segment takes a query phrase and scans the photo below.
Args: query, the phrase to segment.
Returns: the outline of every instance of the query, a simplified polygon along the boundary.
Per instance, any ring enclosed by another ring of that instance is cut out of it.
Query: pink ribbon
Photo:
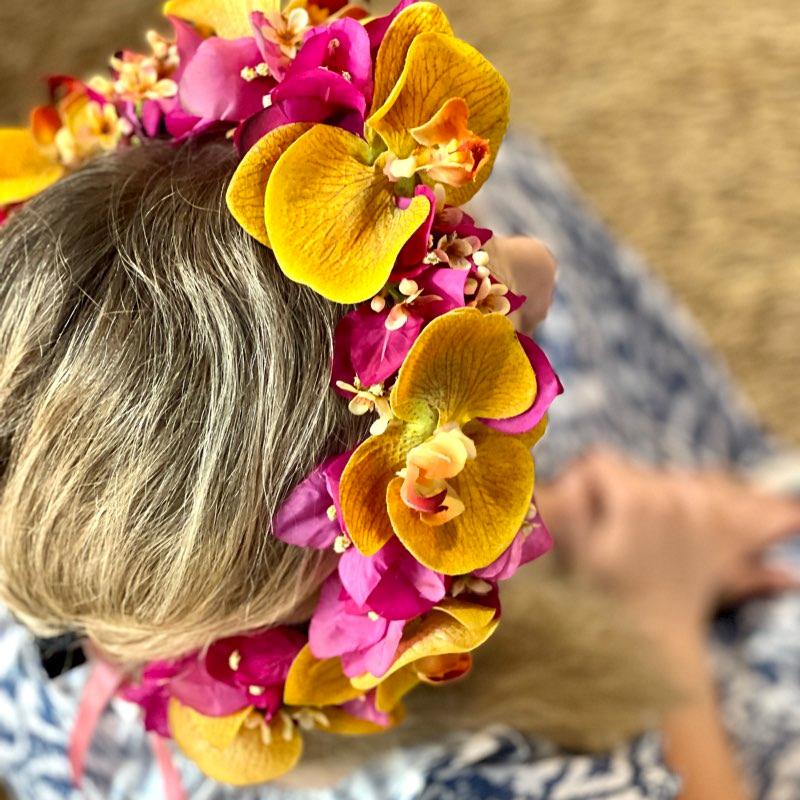
[[[84,687],[70,739],[68,751],[72,783],[77,788],[81,787],[85,771],[86,760],[95,732],[103,713],[127,678],[124,672],[101,658],[92,659],[90,674]],[[166,800],[187,800],[179,772],[175,766],[168,744],[163,738],[153,733],[150,737],[151,746],[162,777]]]

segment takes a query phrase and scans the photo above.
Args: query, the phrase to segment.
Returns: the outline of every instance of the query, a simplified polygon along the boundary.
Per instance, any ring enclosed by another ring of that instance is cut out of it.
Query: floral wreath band
[[[525,302],[496,277],[485,245],[492,235],[461,209],[488,178],[508,124],[509,92],[504,79],[478,51],[455,37],[444,13],[434,3],[403,0],[389,15],[378,18],[340,0],[234,0],[170,0],[165,7],[175,38],[149,33],[150,54],[123,51],[112,58],[110,75],[85,82],[64,77],[50,79],[51,104],[34,109],[29,129],[0,129],[0,219],[91,157],[155,138],[182,142],[198,136],[227,136],[242,158],[226,194],[230,211],[249,235],[271,248],[285,275],[337,303],[355,304],[335,331],[331,384],[356,415],[375,414],[369,437],[358,448],[324,462],[293,491],[275,517],[271,534],[294,546],[334,550],[339,557],[307,625],[277,627],[227,638],[177,660],[149,663],[121,694],[142,706],[147,729],[173,740],[208,776],[237,785],[268,781],[292,769],[302,754],[302,730],[351,735],[383,732],[403,719],[402,698],[419,683],[442,684],[467,674],[472,651],[492,636],[500,617],[499,584],[552,545],[533,503],[534,467],[531,449],[545,431],[547,408],[562,388],[546,357],[531,339],[515,331],[508,316]]]

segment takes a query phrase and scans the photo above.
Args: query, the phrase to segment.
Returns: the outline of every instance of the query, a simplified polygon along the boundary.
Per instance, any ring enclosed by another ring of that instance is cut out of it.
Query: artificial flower
[[[283,626],[269,629],[259,633],[236,636],[217,641],[209,648],[204,660],[205,669],[212,678],[230,687],[241,691],[252,706],[262,710],[269,719],[281,705],[285,678],[294,659],[306,643],[306,637],[295,629]]]
[[[53,147],[42,146],[31,129],[0,129],[0,207],[24,202],[39,193],[58,180],[64,173],[64,167],[58,162]]]
[[[521,334],[516,335],[530,363],[536,377],[537,384],[535,397],[529,408],[519,415],[501,419],[481,419],[485,424],[494,430],[509,434],[520,434],[534,430],[542,424],[548,409],[555,398],[563,392],[563,387],[549,360],[544,352],[531,338]]]
[[[378,675],[383,674],[389,667],[393,660],[402,635],[406,620],[386,619],[367,607],[357,603],[346,592],[338,575],[331,575],[323,586],[309,629],[309,647],[314,656],[319,659],[339,657],[345,674],[351,677],[368,672]]]
[[[144,713],[145,729],[156,733],[166,738],[171,737],[167,716],[169,702],[171,698],[169,687],[170,681],[190,666],[196,656],[192,655],[182,659],[152,662],[144,668],[137,682],[125,686],[121,694],[123,698],[140,706]]]
[[[75,168],[95,153],[113,151],[131,131],[130,123],[120,117],[114,105],[88,86],[74,79],[58,77],[50,80],[53,105],[36,107],[32,113],[29,129],[0,129],[0,206],[22,203],[39,193],[63,176],[67,168]]]
[[[144,708],[146,727],[165,736],[170,735],[166,721],[168,704],[172,699],[206,717],[225,717],[246,709],[258,709],[269,720],[282,703],[283,686],[291,664],[306,642],[306,637],[292,628],[278,627],[263,632],[228,638],[213,643],[205,654],[195,653],[177,660],[153,662],[144,669],[138,682],[127,687],[123,696]]]
[[[371,92],[371,61],[369,39],[362,25],[350,18],[344,18],[317,30],[310,31],[296,57],[280,74],[280,82],[264,100],[265,109],[247,120],[236,130],[236,142],[241,154],[245,155],[266,134],[279,127],[297,122],[319,123],[324,122],[359,135],[363,130],[365,113]],[[259,27],[254,14],[254,28],[257,32]]]
[[[540,557],[549,551],[553,545],[553,540],[539,513],[536,505],[532,504],[521,529],[507,550],[491,564],[473,572],[474,577],[488,581],[499,581],[506,580],[512,577],[520,567]]]
[[[329,549],[342,534],[344,526],[339,503],[339,481],[352,452],[348,451],[325,461],[294,488],[273,519],[273,536],[287,543],[313,549]]]
[[[355,548],[348,549],[339,560],[338,575],[344,589],[358,606],[363,607],[387,620],[408,620],[427,612],[445,597],[446,587],[444,576],[419,564],[397,539],[393,538],[373,556],[365,556]]]
[[[364,386],[382,384],[397,372],[422,329],[431,320],[451,310],[465,306],[465,293],[466,273],[449,269],[426,268],[425,272],[414,279],[404,278],[394,290],[394,297],[380,298],[382,307],[376,311],[373,305],[361,305],[340,320],[335,333],[332,383],[339,388],[355,377]]]
[[[289,704],[319,706],[334,706],[349,702],[365,693],[375,691],[375,707],[378,712],[396,715],[401,698],[419,682],[442,683],[461,677],[471,666],[470,652],[485,642],[495,630],[499,620],[497,609],[487,604],[480,604],[463,600],[445,599],[420,619],[418,624],[410,626],[397,646],[390,664],[378,674],[367,671],[355,677],[349,677],[340,657],[316,658],[310,646],[300,653],[291,668],[287,679],[284,699]]]
[[[252,12],[260,13],[275,21],[275,40],[289,49],[292,41],[302,32],[300,22],[305,23],[305,28],[318,25],[333,17],[341,16],[364,17],[364,11],[341,0],[290,0],[282,10],[280,0],[168,0],[164,9],[164,14],[191,21],[201,29],[214,33],[221,38],[234,39],[250,35],[251,31],[250,23]],[[281,15],[284,19],[278,23],[274,15]],[[297,10],[303,10],[306,15],[297,15]],[[293,12],[295,16],[290,23]]]
[[[382,435],[369,438],[350,458],[340,483],[340,500],[346,529],[355,546],[365,555],[373,555],[395,535],[421,564],[448,575],[467,573],[491,563],[511,544],[527,513],[533,490],[533,464],[528,441],[501,434],[476,420],[513,418],[531,407],[536,395],[536,376],[509,320],[502,316],[465,308],[452,311],[428,324],[406,357],[391,394],[391,407],[396,418]]]
[[[271,131],[244,156],[228,191],[230,211],[248,232],[273,248],[279,264],[287,276],[338,302],[359,302],[377,294],[387,281],[402,248],[429,217],[431,200],[415,191],[420,181],[445,181],[448,203],[465,203],[487,178],[508,122],[508,88],[500,75],[475,49],[453,37],[449,24],[438,7],[422,2],[403,9],[390,24],[377,53],[372,109],[366,123],[366,139],[331,125],[287,125]],[[414,158],[414,168],[399,176],[391,167],[394,162]]]
[[[267,75],[254,74],[252,78],[246,79],[242,73],[262,62],[262,55],[253,37],[244,37],[231,40],[211,36],[200,43],[191,59],[186,65],[180,80],[178,97],[181,107],[188,113],[205,123],[221,121],[228,122],[240,122],[263,109],[263,98],[275,85],[275,81]]]
[[[363,130],[366,99],[347,79],[336,73],[320,67],[288,77],[273,89],[265,99],[267,107],[244,121],[236,130],[235,142],[241,154],[245,154],[252,148],[269,132],[296,123],[313,123],[324,122],[352,132]]]
[[[244,786],[272,780],[291,770],[301,757],[303,746],[302,738],[297,727],[287,713],[282,711],[270,721],[250,707],[225,717],[208,717],[175,699],[171,699],[168,712],[169,728],[177,744],[202,772],[216,780],[236,786]]]

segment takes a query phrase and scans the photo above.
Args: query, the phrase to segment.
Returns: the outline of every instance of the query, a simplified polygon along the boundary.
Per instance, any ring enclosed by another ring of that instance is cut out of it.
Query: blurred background
[[[539,134],[560,157],[597,210],[622,239],[638,249],[695,314],[770,427],[800,444],[800,69],[800,19],[795,0],[727,0],[721,3],[704,0],[512,0],[497,4],[478,0],[440,0],[459,34],[480,48],[511,81],[514,101],[512,117],[516,130]],[[28,107],[44,98],[42,76],[56,72],[83,76],[102,69],[110,52],[124,46],[141,47],[145,29],[162,24],[154,0],[103,0],[4,0],[0,4],[0,123],[23,123]],[[375,2],[375,11],[387,11],[391,3]]]

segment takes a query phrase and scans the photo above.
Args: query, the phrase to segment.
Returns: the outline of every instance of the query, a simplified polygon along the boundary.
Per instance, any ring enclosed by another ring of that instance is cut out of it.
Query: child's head
[[[0,591],[5,602],[37,631],[84,630],[110,655],[138,660],[182,653],[234,632],[293,618],[317,585],[326,557],[283,544],[270,535],[271,516],[291,488],[329,453],[340,452],[365,437],[364,425],[328,387],[332,331],[343,310],[283,276],[269,251],[246,234],[225,209],[224,191],[237,160],[228,142],[182,147],[155,145],[127,150],[95,161],[61,181],[16,213],[0,230]]]

